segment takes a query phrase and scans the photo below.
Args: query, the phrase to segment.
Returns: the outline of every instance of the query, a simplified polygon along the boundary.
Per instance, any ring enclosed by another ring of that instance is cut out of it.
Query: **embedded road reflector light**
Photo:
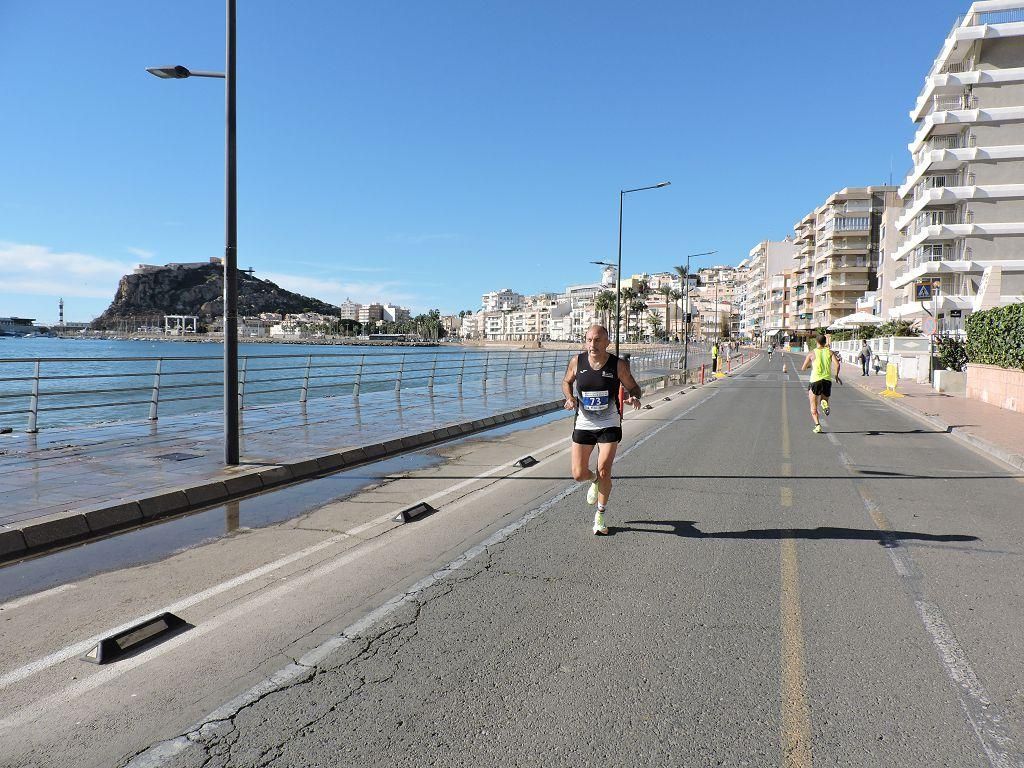
[[[80,659],[97,664],[104,664],[179,633],[179,632],[192,627],[188,622],[168,611],[118,633],[102,639]]]
[[[667,396],[662,399],[665,401],[671,401],[671,397]]]
[[[527,455],[514,462],[514,466],[522,468],[527,468],[536,464],[540,462],[531,455]]]
[[[643,406],[643,409],[648,410],[652,409],[653,407],[652,405],[648,404]]]
[[[428,515],[436,511],[436,509],[426,502],[421,502],[402,510],[393,519],[394,522],[406,523],[423,516]]]

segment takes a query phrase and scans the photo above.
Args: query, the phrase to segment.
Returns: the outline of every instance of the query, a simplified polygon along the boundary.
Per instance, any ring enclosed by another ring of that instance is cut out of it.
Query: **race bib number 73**
[[[602,411],[607,409],[609,405],[609,395],[607,391],[583,391],[581,394],[581,403],[584,410],[591,411]]]

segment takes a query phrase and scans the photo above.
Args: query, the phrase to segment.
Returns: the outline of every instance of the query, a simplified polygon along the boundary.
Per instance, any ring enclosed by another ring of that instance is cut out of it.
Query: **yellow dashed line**
[[[802,624],[800,608],[799,579],[795,540],[785,537],[782,541],[781,560],[781,614],[782,644],[781,657],[782,709],[781,755],[783,768],[811,768],[811,742],[810,713],[806,695],[806,685],[803,659]]]
[[[780,502],[782,507],[792,507],[793,498],[792,489],[788,487],[780,487]]]

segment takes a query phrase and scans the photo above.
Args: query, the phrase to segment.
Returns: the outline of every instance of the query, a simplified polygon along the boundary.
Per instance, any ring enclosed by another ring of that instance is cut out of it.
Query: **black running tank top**
[[[576,383],[578,393],[577,428],[602,428],[621,425],[621,413],[619,409],[619,397],[620,381],[618,377],[618,358],[610,353],[605,364],[602,368],[595,370],[590,367],[588,353],[582,353],[578,356]]]

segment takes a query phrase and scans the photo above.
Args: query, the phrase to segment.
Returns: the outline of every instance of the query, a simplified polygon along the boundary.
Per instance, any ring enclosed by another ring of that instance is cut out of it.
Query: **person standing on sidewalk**
[[[808,395],[811,414],[815,425],[812,432],[821,434],[822,428],[819,421],[818,408],[820,402],[824,415],[828,416],[830,412],[829,399],[831,395],[832,371],[832,364],[835,363],[835,380],[842,385],[840,376],[841,362],[840,358],[829,346],[827,337],[822,333],[816,337],[817,347],[807,353],[800,370],[812,367]]]
[[[712,373],[718,372],[719,351],[719,347],[717,341],[712,343],[711,351],[712,363]]]
[[[597,504],[592,533],[601,535],[609,533],[604,518],[612,486],[611,470],[618,445],[622,438],[622,413],[619,402],[620,385],[630,397],[624,402],[636,409],[640,408],[642,391],[632,375],[628,361],[607,353],[610,342],[607,330],[602,325],[592,325],[588,330],[585,339],[585,351],[570,360],[562,384],[565,400],[564,409],[576,411],[572,436],[572,476],[579,481],[591,481],[587,496],[588,504]],[[590,458],[596,445],[598,447],[597,474],[590,469]]]
[[[869,376],[869,368],[871,357],[871,351],[869,346],[867,340],[863,340],[858,356],[862,366],[862,376]]]

